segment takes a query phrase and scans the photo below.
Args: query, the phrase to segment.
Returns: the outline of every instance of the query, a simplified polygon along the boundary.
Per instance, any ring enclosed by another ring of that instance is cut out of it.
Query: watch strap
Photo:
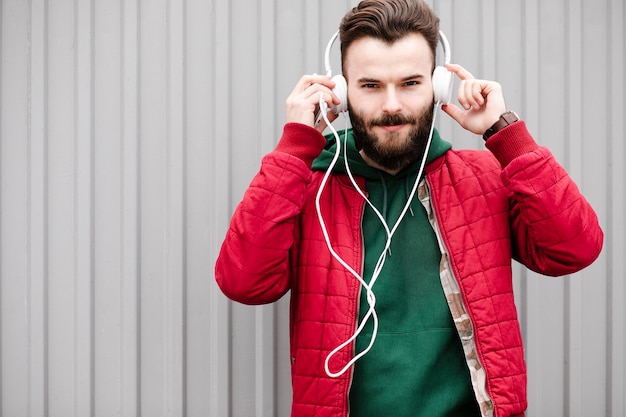
[[[515,112],[511,111],[507,111],[501,115],[499,119],[488,129],[487,129],[483,135],[483,139],[486,141],[488,139],[496,133],[511,124],[519,121],[519,117]]]

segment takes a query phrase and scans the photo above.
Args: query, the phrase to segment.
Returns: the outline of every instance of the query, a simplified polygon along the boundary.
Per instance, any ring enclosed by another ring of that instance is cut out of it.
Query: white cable
[[[337,146],[335,154],[323,178],[317,193],[315,202],[318,217],[327,246],[332,256],[355,277],[367,292],[367,299],[370,306],[366,315],[358,327],[357,331],[347,340],[330,352],[325,361],[325,372],[331,377],[337,377],[343,375],[353,363],[369,351],[374,341],[373,337],[369,347],[350,361],[343,369],[336,373],[332,372],[329,367],[329,362],[332,357],[350,343],[358,336],[365,326],[370,316],[373,316],[373,321],[375,332],[377,332],[378,322],[378,318],[375,311],[375,296],[369,284],[349,265],[341,257],[332,247],[326,225],[321,212],[320,201],[321,195],[323,191],[341,152],[341,141],[337,132],[330,122],[327,115],[327,106],[323,99],[323,95],[320,95],[320,107],[324,120],[335,136]],[[385,223],[386,232],[390,232]],[[385,253],[390,242],[386,246]],[[378,213],[381,219],[383,217]],[[375,207],[372,208],[377,211]]]
[[[358,337],[372,315],[373,321],[373,334],[377,334],[378,324],[378,318],[375,309],[375,296],[370,285],[340,257],[332,247],[323,217],[321,211],[319,202],[321,194],[334,167],[341,152],[341,141],[338,133],[327,117],[327,105],[323,100],[323,96],[320,94],[320,106],[324,120],[334,135],[336,140],[337,146],[334,158],[329,166],[321,183],[316,198],[316,206],[318,216],[326,242],[332,256],[342,264],[360,283],[366,291],[369,308],[366,314],[353,335],[328,354],[325,361],[325,370],[328,376],[333,377],[338,377],[344,374],[353,364],[370,350],[375,340],[375,336],[372,337],[369,346],[350,361],[338,372],[332,372],[329,367],[329,362],[331,358]],[[390,244],[390,232],[384,218],[355,183],[351,175],[351,179],[359,192],[372,208],[381,221],[387,233],[388,237],[385,247],[377,264],[377,269],[382,268],[386,254]],[[347,137],[347,121],[344,137]],[[347,151],[344,151],[347,165]]]
[[[380,220],[387,234],[386,244],[376,264],[369,284],[333,249],[327,229],[321,212],[320,201],[322,192],[341,153],[341,142],[338,132],[330,122],[327,115],[328,109],[327,105],[323,99],[323,94],[320,94],[320,111],[323,118],[336,139],[336,152],[320,184],[315,202],[319,222],[328,248],[332,256],[357,279],[365,290],[369,308],[353,335],[330,352],[327,356],[325,362],[325,371],[328,376],[334,378],[341,376],[358,360],[370,351],[377,337],[378,325],[378,318],[375,308],[376,299],[372,288],[381,273],[392,238],[400,223],[406,214],[417,190],[420,178],[423,172],[430,147],[434,130],[437,106],[435,106],[429,137],[414,185],[406,203],[398,219],[391,230],[380,212],[367,197],[365,193],[358,185],[350,169],[347,156],[347,119],[344,137],[344,161],[347,174],[356,190],[365,200]],[[332,372],[329,367],[330,359],[336,354],[356,339],[364,328],[371,315],[373,322],[373,327],[370,342],[366,348],[354,357],[338,372]]]

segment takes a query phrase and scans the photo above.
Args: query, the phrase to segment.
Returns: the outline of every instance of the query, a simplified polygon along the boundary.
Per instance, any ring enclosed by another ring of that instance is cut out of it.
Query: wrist
[[[488,129],[487,129],[483,135],[483,139],[486,141],[492,136],[496,133],[508,126],[520,120],[516,112],[508,111],[500,115],[499,119]]]
[[[320,153],[323,149],[326,143],[325,137],[317,130],[309,125],[294,122],[290,122],[285,124],[282,136],[275,149],[276,151],[285,152],[302,160],[310,167],[313,161]]]
[[[522,119],[518,122],[514,123],[486,142],[485,146],[489,149],[504,168],[513,160],[525,154],[532,152],[538,148],[539,146],[528,131],[525,123]]]

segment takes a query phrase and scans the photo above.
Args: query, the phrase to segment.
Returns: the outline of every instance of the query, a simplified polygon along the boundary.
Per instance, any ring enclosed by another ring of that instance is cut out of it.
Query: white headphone
[[[330,63],[330,53],[333,45],[339,34],[338,30],[328,42],[325,53],[325,68],[328,76],[332,78],[336,85],[333,90],[340,100],[340,104],[332,106],[330,110],[336,114],[347,111],[347,82],[342,74],[332,76],[332,71]],[[432,81],[434,96],[434,100],[437,105],[444,105],[449,103],[452,97],[453,83],[453,74],[443,66],[437,66],[433,72]],[[439,35],[440,42],[444,53],[444,64],[450,64],[450,47],[447,39],[444,33],[440,30]]]

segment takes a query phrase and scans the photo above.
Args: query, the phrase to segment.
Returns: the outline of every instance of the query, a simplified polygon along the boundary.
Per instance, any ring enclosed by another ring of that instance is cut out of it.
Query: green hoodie
[[[415,195],[411,207],[395,232],[381,272],[372,289],[376,297],[375,309],[379,320],[378,332],[372,349],[355,363],[353,381],[350,392],[350,417],[380,416],[407,417],[471,416],[479,415],[462,347],[445,298],[439,275],[441,255],[435,234],[430,224],[425,209]],[[417,161],[396,175],[391,175],[366,164],[356,149],[351,130],[348,130],[347,153],[352,175],[365,177],[368,197],[386,220],[388,227],[392,229],[403,210],[414,184],[421,162]],[[367,204],[362,223],[365,252],[363,277],[368,283],[388,238],[379,218]],[[326,148],[314,162],[312,169],[326,171],[336,152],[335,137],[328,135]],[[433,161],[450,149],[452,145],[442,140],[435,129],[426,163]],[[362,352],[371,342],[373,325],[371,316],[366,327],[356,340],[355,354]],[[359,323],[369,308],[366,297],[366,290],[361,290]],[[332,172],[346,173],[342,154]],[[344,132],[340,132],[343,150]]]

